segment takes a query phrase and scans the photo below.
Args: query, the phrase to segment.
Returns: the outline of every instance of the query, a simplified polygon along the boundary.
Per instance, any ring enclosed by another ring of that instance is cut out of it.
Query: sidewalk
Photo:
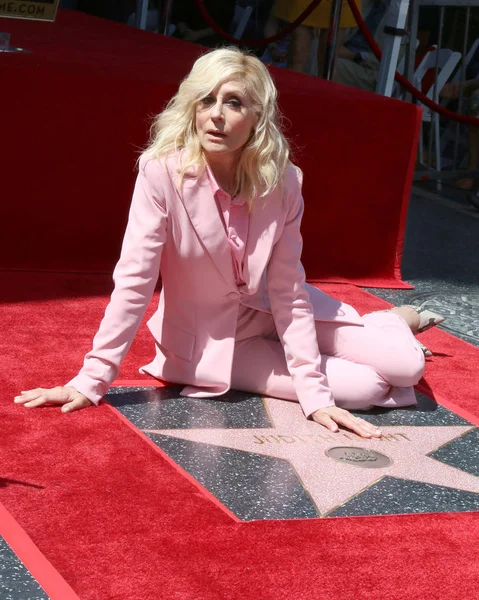
[[[415,290],[405,290],[367,289],[372,293],[396,305],[407,303],[418,305],[425,304],[448,317],[441,328],[474,345],[479,346],[479,213],[456,191],[444,186],[440,198],[431,192],[424,194],[423,189],[413,188],[407,223],[402,269],[403,279],[415,286]]]

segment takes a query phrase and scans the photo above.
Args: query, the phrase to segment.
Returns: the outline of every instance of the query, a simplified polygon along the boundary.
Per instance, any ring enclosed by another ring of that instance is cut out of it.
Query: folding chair
[[[461,54],[445,48],[438,50],[433,50],[427,53],[415,71],[413,81],[416,88],[421,89],[423,80],[428,75],[433,72],[435,76],[435,85],[433,83],[428,90],[424,90],[428,98],[437,100],[441,90],[455,69],[461,58]],[[424,109],[422,119],[422,123],[426,122],[431,123],[431,129],[430,133],[433,137],[435,156],[435,170],[441,171],[441,155],[439,117],[438,113],[431,110],[423,105]],[[424,165],[423,154],[424,156],[423,141],[423,126],[421,128],[419,147],[419,161]],[[436,98],[433,97],[436,89]]]

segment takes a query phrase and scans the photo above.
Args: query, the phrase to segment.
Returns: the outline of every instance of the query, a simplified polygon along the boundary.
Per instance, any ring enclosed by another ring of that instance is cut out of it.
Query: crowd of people
[[[318,63],[314,73],[323,76],[332,0],[322,0],[317,8],[287,37],[269,45],[266,50],[261,46],[253,46],[249,49],[263,60],[301,72],[311,72],[311,62]],[[297,19],[310,4],[312,0],[202,0],[204,7],[220,28],[229,33],[234,33],[241,10],[247,7],[252,7],[252,13],[242,37],[250,39],[255,39],[272,36]],[[375,90],[379,65],[362,33],[358,29],[347,0],[342,0],[337,47],[335,81],[370,91]],[[159,32],[163,32],[166,7],[170,3],[169,32],[173,36],[211,48],[230,44],[204,20],[194,0],[149,0],[147,28]],[[98,16],[135,24],[136,0],[61,0],[61,6],[78,9]],[[381,48],[385,38],[384,30],[386,15],[391,0],[357,0],[356,4],[361,11],[366,24]],[[439,14],[437,7],[421,7],[419,15],[418,55],[437,41]],[[311,60],[312,39],[316,39],[317,52],[314,61]],[[447,31],[448,24],[452,19],[447,18],[444,37],[450,37]],[[405,35],[403,47],[408,40]]]

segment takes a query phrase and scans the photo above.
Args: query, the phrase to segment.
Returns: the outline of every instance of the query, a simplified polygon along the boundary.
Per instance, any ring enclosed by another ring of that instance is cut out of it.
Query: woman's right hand
[[[82,394],[70,386],[62,387],[58,386],[50,389],[42,388],[37,388],[30,390],[21,392],[21,395],[14,398],[14,402],[18,404],[23,404],[26,408],[31,408],[54,404],[62,405],[62,412],[67,413],[94,405],[91,401]]]
[[[312,415],[312,419],[319,424],[324,426],[332,432],[339,433],[339,425],[347,428],[361,437],[368,438],[380,438],[383,434],[377,427],[362,419],[353,415],[347,410],[334,406],[329,406],[315,411]]]

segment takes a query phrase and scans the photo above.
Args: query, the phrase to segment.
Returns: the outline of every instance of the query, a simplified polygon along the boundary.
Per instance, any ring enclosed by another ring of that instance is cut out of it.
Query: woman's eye
[[[211,96],[207,96],[201,100],[201,104],[204,106],[209,106],[214,103],[214,98]]]
[[[230,98],[227,103],[233,108],[240,108],[242,105],[240,101],[236,98]]]

